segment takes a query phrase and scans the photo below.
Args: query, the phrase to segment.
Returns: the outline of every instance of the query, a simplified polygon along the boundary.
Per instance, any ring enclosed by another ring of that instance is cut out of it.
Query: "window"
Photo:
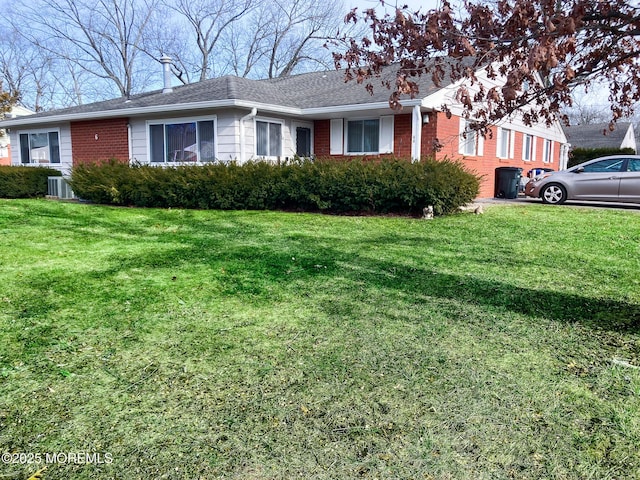
[[[462,143],[461,149],[461,153],[468,155],[476,155],[476,140],[477,132],[470,128],[469,122],[466,122],[465,129],[462,135],[461,141]]]
[[[628,166],[627,170],[631,172],[640,172],[640,159],[629,159]]]
[[[394,152],[394,115],[365,119],[330,119],[330,155],[337,155],[390,154]]]
[[[150,152],[150,159],[152,163],[191,162],[210,162],[215,160],[215,120],[209,120],[193,121],[181,123],[164,123],[154,122],[149,124]]]
[[[483,138],[476,130],[472,128],[472,121],[463,119],[461,119],[461,125],[459,141],[459,153],[471,156],[482,156],[483,144]]]
[[[368,120],[352,120],[347,122],[347,153],[379,153],[379,141],[380,123],[379,119],[370,119]]]
[[[528,134],[523,134],[523,152],[522,157],[524,161],[534,161],[534,151],[535,137]]]
[[[551,140],[545,139],[544,141],[543,158],[543,162],[546,163],[551,163],[553,160],[553,145]]]
[[[60,163],[59,131],[51,131],[49,132],[32,132],[19,134],[21,164],[47,164]]]
[[[621,171],[624,162],[624,158],[613,158],[599,161],[584,166],[582,170],[584,172],[600,173],[619,172]]]
[[[282,155],[282,125],[279,123],[275,123],[263,121],[256,121],[256,152],[258,156],[269,157],[278,157]]]
[[[502,158],[513,158],[514,134],[512,130],[503,128],[499,128],[497,136],[497,157]]]

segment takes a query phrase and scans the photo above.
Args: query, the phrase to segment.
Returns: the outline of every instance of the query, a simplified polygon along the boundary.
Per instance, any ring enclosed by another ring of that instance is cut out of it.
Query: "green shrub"
[[[286,163],[250,162],[241,165],[234,163],[218,163],[201,166],[182,166],[162,168],[148,165],[128,165],[113,161],[74,167],[70,183],[76,194],[81,198],[98,203],[166,208],[170,207],[212,209],[227,209],[319,211],[334,213],[420,213],[425,205],[433,205],[437,214],[448,213],[473,200],[479,192],[479,179],[456,161],[425,159],[416,163],[398,159],[371,161],[354,160],[340,161],[322,159],[314,161],[296,159]]]
[[[568,168],[582,163],[599,157],[623,154],[635,154],[634,150],[631,148],[625,148],[621,149],[617,148],[608,148],[605,147],[601,148],[574,148],[569,152]]]
[[[58,170],[41,167],[11,166],[0,166],[0,197],[5,198],[27,198],[44,197],[47,193],[47,178],[50,176],[60,176],[61,174]]]

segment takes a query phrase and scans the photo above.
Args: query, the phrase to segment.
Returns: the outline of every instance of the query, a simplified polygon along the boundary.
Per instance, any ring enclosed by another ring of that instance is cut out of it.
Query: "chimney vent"
[[[169,93],[173,92],[171,84],[171,75],[170,66],[172,62],[172,58],[165,54],[158,60],[163,64],[163,80],[164,84],[163,88],[162,93]]]

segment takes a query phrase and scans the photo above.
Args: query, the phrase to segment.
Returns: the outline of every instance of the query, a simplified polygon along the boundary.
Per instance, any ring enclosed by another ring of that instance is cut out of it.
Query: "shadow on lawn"
[[[223,269],[226,273],[220,280],[223,295],[262,297],[266,303],[272,300],[270,295],[274,288],[282,290],[304,288],[305,278],[319,280],[339,277],[344,280],[345,291],[352,287],[401,292],[411,298],[435,297],[505,310],[528,316],[568,322],[577,322],[593,328],[622,332],[640,331],[640,305],[610,298],[595,298],[567,292],[524,288],[502,281],[487,280],[463,273],[455,274],[441,273],[436,266],[411,267],[398,262],[367,258],[357,254],[358,248],[369,249],[371,239],[353,239],[347,250],[335,246],[335,239],[330,236],[283,235],[266,242],[260,237],[261,225],[243,222],[239,215],[224,217],[229,225],[222,227],[218,221],[207,225],[185,222],[178,247],[173,233],[159,231],[144,254],[125,252],[113,260],[108,268],[89,270],[84,274],[88,285],[133,269],[152,272],[157,269],[179,270],[196,265],[218,276]],[[22,278],[24,284],[45,292],[48,285],[57,285],[56,278]],[[487,257],[487,252],[477,252],[467,260],[482,264],[496,259]],[[404,238],[405,243],[415,252],[419,242],[424,246],[425,238]],[[163,292],[158,290],[154,297],[161,301]],[[175,214],[165,214],[169,220],[175,221]],[[492,252],[508,258],[507,252]],[[25,310],[22,314],[28,316],[34,312]],[[80,278],[75,284],[84,284]],[[119,288],[128,288],[113,282]],[[391,244],[399,245],[399,239]]]
[[[225,265],[228,273],[224,280],[226,295],[264,295],[264,301],[269,301],[269,288],[262,290],[259,285],[272,285],[281,288],[300,288],[299,282],[314,278],[320,281],[338,276],[344,279],[345,290],[356,284],[368,288],[401,292],[412,298],[434,297],[501,309],[524,315],[566,322],[578,322],[588,327],[621,332],[640,331],[640,305],[610,298],[595,298],[567,292],[523,288],[506,282],[485,280],[468,274],[446,274],[435,269],[409,267],[400,263],[369,259],[326,246],[312,245],[302,242],[308,248],[284,248],[280,246],[267,246],[227,245],[222,256],[203,258],[203,250],[208,245],[189,246],[182,249],[170,249],[159,255],[151,254],[120,259],[116,268],[107,273],[112,274],[121,269],[136,268],[152,265],[168,268],[205,261],[214,271]],[[211,247],[221,248],[219,242],[212,242]],[[95,272],[99,276],[106,272]]]

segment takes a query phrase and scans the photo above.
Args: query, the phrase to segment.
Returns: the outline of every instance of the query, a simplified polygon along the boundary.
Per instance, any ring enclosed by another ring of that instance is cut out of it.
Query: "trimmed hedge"
[[[399,159],[364,161],[358,159],[349,161],[319,160],[297,160],[285,163],[249,162],[241,165],[234,163],[218,163],[201,166],[183,166],[163,168],[146,165],[127,165],[114,160],[97,164],[80,165],[73,168],[70,184],[78,197],[97,203],[144,207],[218,209],[321,211],[333,213],[420,213],[425,205],[433,205],[437,214],[453,212],[460,206],[473,201],[479,191],[479,178],[467,170],[459,162],[448,160],[438,161],[427,159],[414,163]]]
[[[634,150],[631,148],[618,149],[620,148],[608,148],[605,147],[601,148],[575,148],[571,150],[569,154],[568,167],[569,168],[587,161],[600,157],[612,155],[618,155],[635,154]]]
[[[33,198],[46,196],[47,192],[47,178],[50,176],[62,176],[58,170],[42,167],[10,166],[0,166],[0,197],[5,198]]]

